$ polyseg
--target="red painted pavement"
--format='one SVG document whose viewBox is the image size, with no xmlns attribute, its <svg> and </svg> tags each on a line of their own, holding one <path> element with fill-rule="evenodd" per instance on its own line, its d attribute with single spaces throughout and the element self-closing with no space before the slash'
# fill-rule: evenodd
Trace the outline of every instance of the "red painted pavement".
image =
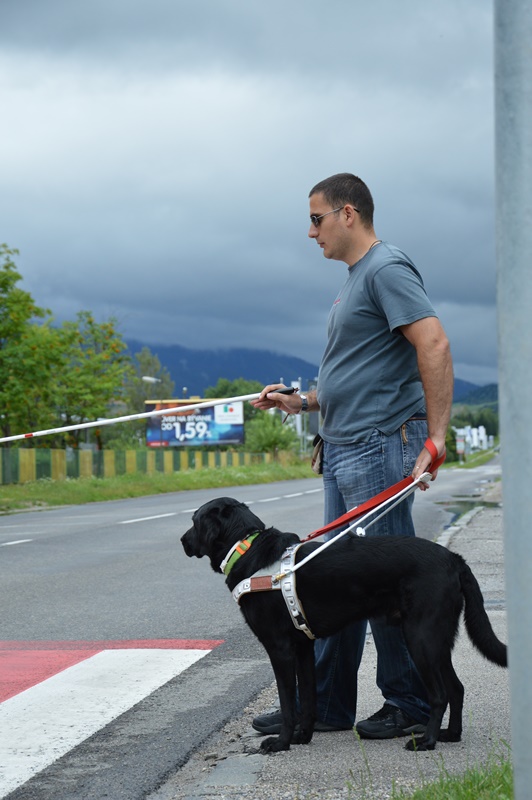
<svg viewBox="0 0 532 800">
<path fill-rule="evenodd" d="M 223 640 L 156 639 L 156 640 L 73 641 L 0 641 L 0 702 L 1 702 L 102 651 L 114 649 L 186 649 L 211 650 L 223 643 Z"/>
</svg>

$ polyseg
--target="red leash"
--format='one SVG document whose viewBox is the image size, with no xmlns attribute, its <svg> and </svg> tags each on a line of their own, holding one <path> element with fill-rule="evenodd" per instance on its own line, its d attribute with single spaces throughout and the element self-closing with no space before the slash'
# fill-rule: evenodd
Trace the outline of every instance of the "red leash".
<svg viewBox="0 0 532 800">
<path fill-rule="evenodd" d="M 302 540 L 304 542 L 308 541 L 330 531 L 338 528 L 371 511 L 378 506 L 383 503 L 414 482 L 413 477 L 409 476 L 402 480 L 370 499 L 361 505 L 356 507 L 327 525 L 311 533 Z M 442 465 L 446 457 L 446 451 L 438 459 L 438 452 L 432 440 L 427 439 L 424 446 L 429 452 L 433 460 L 427 471 L 433 473 Z"/>
</svg>

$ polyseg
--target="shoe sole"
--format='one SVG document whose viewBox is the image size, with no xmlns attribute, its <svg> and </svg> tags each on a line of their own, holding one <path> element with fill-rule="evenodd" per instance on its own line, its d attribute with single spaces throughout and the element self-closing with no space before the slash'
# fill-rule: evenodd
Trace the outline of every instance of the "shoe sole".
<svg viewBox="0 0 532 800">
<path fill-rule="evenodd" d="M 252 723 L 252 728 L 258 733 L 262 735 L 279 735 L 281 730 L 280 726 L 263 727 L 259 727 L 253 724 Z"/>
</svg>

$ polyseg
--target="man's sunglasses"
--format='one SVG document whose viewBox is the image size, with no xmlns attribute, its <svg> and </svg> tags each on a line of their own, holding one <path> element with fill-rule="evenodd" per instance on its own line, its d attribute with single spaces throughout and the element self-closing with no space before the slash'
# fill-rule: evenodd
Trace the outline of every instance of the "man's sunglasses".
<svg viewBox="0 0 532 800">
<path fill-rule="evenodd" d="M 330 214 L 335 213 L 342 210 L 345 207 L 343 206 L 318 216 L 314 215 L 310 215 L 310 220 L 312 224 L 317 228 L 320 224 L 320 220 L 324 217 Z M 358 213 L 360 213 L 358 209 L 353 206 L 354 210 Z"/>
</svg>

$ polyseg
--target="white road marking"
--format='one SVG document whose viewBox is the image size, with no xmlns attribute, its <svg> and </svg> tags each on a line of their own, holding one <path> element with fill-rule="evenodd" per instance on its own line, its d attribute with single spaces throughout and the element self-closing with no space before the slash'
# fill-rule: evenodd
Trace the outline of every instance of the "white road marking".
<svg viewBox="0 0 532 800">
<path fill-rule="evenodd" d="M 118 524 L 128 524 L 147 521 L 168 517 L 175 516 L 178 512 L 170 512 L 163 514 L 155 515 L 147 517 L 128 520 L 123 520 Z"/>
<path fill-rule="evenodd" d="M 18 544 L 25 543 L 33 541 L 32 539 L 25 539 L 21 540 L 16 540 L 0 544 L 0 547 L 7 546 L 16 545 Z"/>
<path fill-rule="evenodd" d="M 0 704 L 0 797 L 4 797 L 133 706 L 210 652 L 209 650 L 167 650 L 129 649 L 103 651 L 20 693 Z"/>
</svg>

